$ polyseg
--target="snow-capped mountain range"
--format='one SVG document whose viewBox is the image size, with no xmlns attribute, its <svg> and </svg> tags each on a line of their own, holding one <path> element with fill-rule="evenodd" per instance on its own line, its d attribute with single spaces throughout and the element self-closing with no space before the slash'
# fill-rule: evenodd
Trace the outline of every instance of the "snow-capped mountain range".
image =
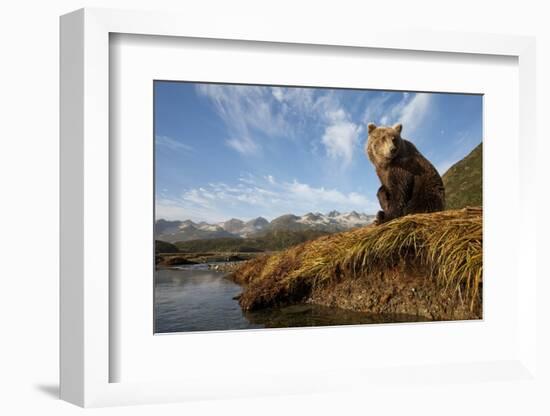
<svg viewBox="0 0 550 416">
<path fill-rule="evenodd" d="M 201 239 L 207 239 L 229 237 L 249 238 L 273 230 L 303 230 L 312 229 L 330 232 L 337 232 L 370 224 L 376 216 L 357 212 L 341 213 L 337 211 L 332 211 L 327 214 L 316 212 L 298 216 L 291 214 L 283 215 L 274 219 L 270 222 L 264 218 L 260 217 L 247 221 L 234 218 L 224 222 L 211 224 L 204 222 L 194 222 L 190 220 L 180 221 L 169 221 L 161 219 L 156 221 L 155 228 L 156 239 L 169 242 L 186 241 Z"/>
</svg>

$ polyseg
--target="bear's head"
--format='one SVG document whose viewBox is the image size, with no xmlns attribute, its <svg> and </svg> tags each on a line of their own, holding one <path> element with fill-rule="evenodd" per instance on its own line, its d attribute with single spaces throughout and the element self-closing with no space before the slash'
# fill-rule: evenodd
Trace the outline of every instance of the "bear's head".
<svg viewBox="0 0 550 416">
<path fill-rule="evenodd" d="M 382 126 L 378 127 L 373 123 L 368 123 L 368 138 L 366 146 L 366 152 L 368 157 L 375 166 L 381 166 L 386 165 L 398 155 L 403 142 L 401 137 L 402 125 L 398 123 L 391 127 Z"/>
</svg>

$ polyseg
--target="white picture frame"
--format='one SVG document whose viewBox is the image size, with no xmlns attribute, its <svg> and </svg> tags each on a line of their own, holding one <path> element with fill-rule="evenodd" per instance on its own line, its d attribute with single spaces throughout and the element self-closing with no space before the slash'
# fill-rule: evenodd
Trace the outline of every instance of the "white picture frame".
<svg viewBox="0 0 550 416">
<path fill-rule="evenodd" d="M 83 9 L 61 17 L 61 329 L 60 350 L 61 370 L 61 398 L 82 407 L 192 400 L 202 398 L 252 396 L 266 394 L 301 393 L 331 391 L 407 379 L 410 369 L 368 368 L 368 372 L 363 369 L 335 368 L 319 373 L 274 373 L 262 380 L 235 379 L 224 373 L 214 382 L 211 378 L 195 376 L 177 381 L 112 382 L 110 367 L 117 358 L 110 347 L 110 311 L 114 307 L 109 277 L 114 263 L 110 256 L 110 172 L 113 168 L 109 153 L 109 94 L 109 36 L 114 33 L 139 35 L 213 39 L 290 44 L 432 52 L 443 54 L 500 55 L 517 58 L 519 71 L 519 208 L 518 263 L 522 276 L 517 295 L 518 344 L 514 354 L 498 361 L 464 362 L 444 362 L 438 365 L 418 363 L 413 379 L 427 381 L 440 377 L 475 382 L 487 379 L 536 380 L 536 292 L 535 243 L 536 219 L 528 207 L 535 204 L 532 178 L 535 167 L 527 148 L 535 141 L 535 43 L 533 38 L 499 35 L 405 31 L 390 27 L 330 32 L 314 26 L 309 31 L 281 30 L 276 24 L 248 25 L 244 19 L 237 32 L 232 24 L 221 19 L 207 26 L 201 21 L 184 15 L 99 9 Z"/>
</svg>

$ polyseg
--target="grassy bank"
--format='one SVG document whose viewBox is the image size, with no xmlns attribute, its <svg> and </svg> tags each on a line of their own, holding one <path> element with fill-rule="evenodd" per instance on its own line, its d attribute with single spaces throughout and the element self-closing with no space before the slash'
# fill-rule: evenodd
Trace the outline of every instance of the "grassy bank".
<svg viewBox="0 0 550 416">
<path fill-rule="evenodd" d="M 413 314 L 430 319 L 462 319 L 481 318 L 482 310 L 481 294 L 482 278 L 482 208 L 465 208 L 465 209 L 406 216 L 379 226 L 371 226 L 319 238 L 271 255 L 263 255 L 246 262 L 233 273 L 233 279 L 245 287 L 239 302 L 244 310 L 253 310 L 270 306 L 290 304 L 303 301 L 373 313 L 400 313 Z"/>
</svg>

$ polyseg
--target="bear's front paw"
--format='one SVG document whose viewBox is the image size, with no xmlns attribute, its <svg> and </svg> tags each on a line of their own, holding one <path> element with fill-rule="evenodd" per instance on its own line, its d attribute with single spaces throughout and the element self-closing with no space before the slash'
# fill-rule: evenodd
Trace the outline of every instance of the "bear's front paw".
<svg viewBox="0 0 550 416">
<path fill-rule="evenodd" d="M 383 223 L 385 219 L 385 215 L 384 211 L 378 211 L 376 215 L 376 217 L 373 223 L 375 224 L 373 225 L 379 225 Z"/>
</svg>

